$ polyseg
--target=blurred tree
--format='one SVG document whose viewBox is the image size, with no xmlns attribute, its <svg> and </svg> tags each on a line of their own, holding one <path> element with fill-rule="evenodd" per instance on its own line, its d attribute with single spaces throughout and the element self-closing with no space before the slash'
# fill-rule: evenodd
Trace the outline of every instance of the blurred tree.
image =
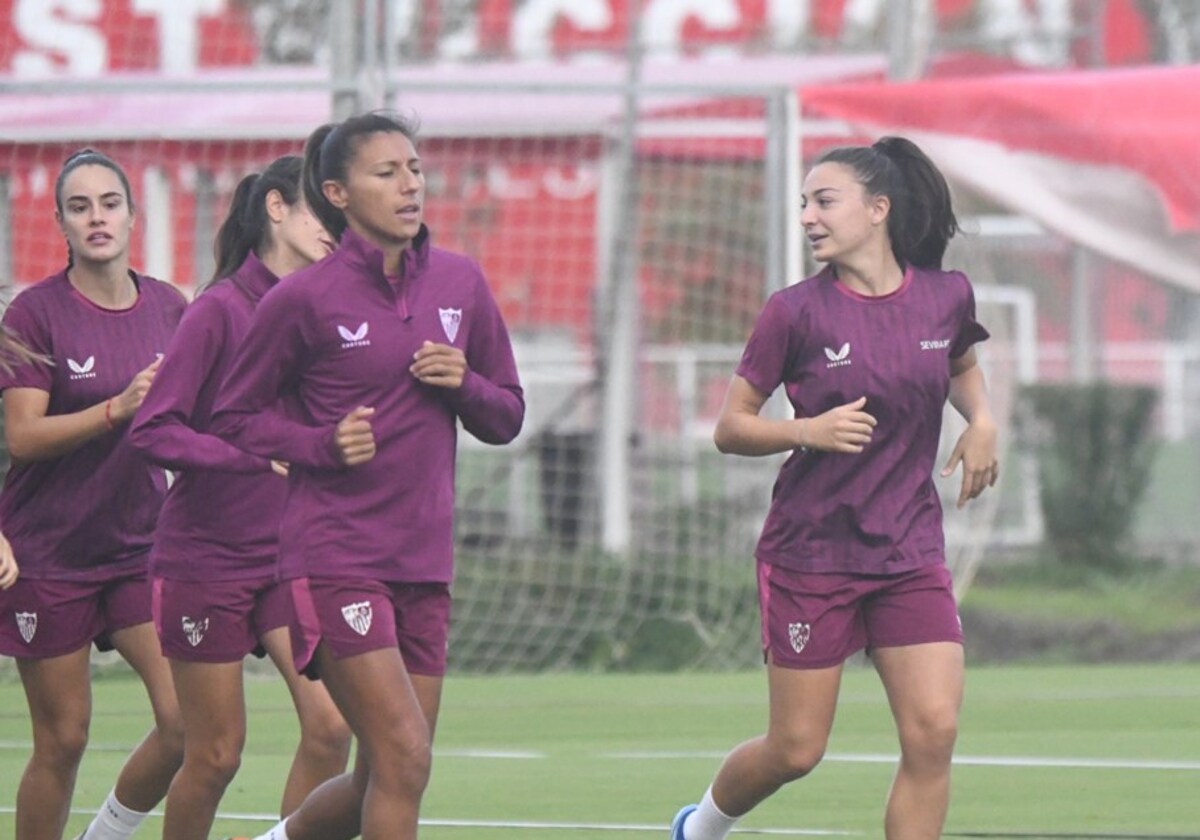
<svg viewBox="0 0 1200 840">
<path fill-rule="evenodd" d="M 1158 401 L 1158 391 L 1149 387 L 1100 382 L 1091 384 L 1053 384 L 1028 386 L 1024 391 L 1022 411 L 1018 419 L 1020 433 L 1036 447 L 1047 540 L 1058 563 L 1112 573 L 1128 572 L 1134 568 L 1129 542 L 1135 513 L 1145 494 L 1158 441 L 1151 431 L 1152 415 Z"/>
</svg>

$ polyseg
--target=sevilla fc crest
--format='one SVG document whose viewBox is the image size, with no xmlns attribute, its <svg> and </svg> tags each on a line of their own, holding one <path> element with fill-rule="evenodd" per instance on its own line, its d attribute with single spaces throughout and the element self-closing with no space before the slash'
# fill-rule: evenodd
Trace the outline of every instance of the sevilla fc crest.
<svg viewBox="0 0 1200 840">
<path fill-rule="evenodd" d="M 445 333 L 450 343 L 454 342 L 458 333 L 462 318 L 462 309 L 447 309 L 439 308 L 439 316 Z"/>
<path fill-rule="evenodd" d="M 342 606 L 342 614 L 348 625 L 360 635 L 365 636 L 371 627 L 372 619 L 372 609 L 369 601 L 365 601 Z"/>
<path fill-rule="evenodd" d="M 799 653 L 803 651 L 809 640 L 811 635 L 811 626 L 807 623 L 791 623 L 788 627 L 790 644 L 795 652 Z"/>
<path fill-rule="evenodd" d="M 27 612 L 16 612 L 15 617 L 21 637 L 27 644 L 31 643 L 36 633 L 38 616 L 37 613 Z"/>
<path fill-rule="evenodd" d="M 186 616 L 182 616 L 182 628 L 187 640 L 192 647 L 197 647 L 201 642 L 208 627 L 209 622 L 208 618 L 196 620 Z"/>
</svg>

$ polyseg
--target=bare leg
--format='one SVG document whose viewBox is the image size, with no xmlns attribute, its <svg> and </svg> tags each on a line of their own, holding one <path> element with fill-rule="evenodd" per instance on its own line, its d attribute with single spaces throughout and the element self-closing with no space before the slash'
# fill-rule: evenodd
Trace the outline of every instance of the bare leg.
<svg viewBox="0 0 1200 840">
<path fill-rule="evenodd" d="M 163 840 L 206 840 L 222 796 L 239 767 L 246 733 L 242 662 L 224 663 L 206 663 L 171 660 L 170 665 L 179 700 L 185 731 L 184 760 L 167 793 L 163 831 Z"/>
<path fill-rule="evenodd" d="M 153 710 L 155 725 L 126 761 L 115 786 L 116 799 L 130 810 L 148 812 L 164 799 L 175 773 L 182 763 L 184 741 L 182 720 L 169 667 L 161 652 L 160 645 L 153 623 L 147 622 L 112 633 L 113 645 L 139 676 L 145 686 Z"/>
<path fill-rule="evenodd" d="M 964 664 L 962 645 L 944 642 L 901 647 L 881 648 L 873 652 L 872 657 L 885 687 L 898 730 L 901 750 L 900 764 L 891 789 L 885 816 L 885 835 L 888 840 L 935 840 L 940 837 L 949 804 L 952 753 L 957 736 L 958 716 L 963 696 Z"/>
<path fill-rule="evenodd" d="M 70 803 L 80 762 L 86 746 L 91 713 L 90 644 L 71 653 L 48 659 L 16 659 L 30 711 L 33 735 L 33 750 L 18 787 L 16 805 L 16 840 L 60 840 L 68 819 Z"/>
<path fill-rule="evenodd" d="M 742 816 L 787 783 L 807 775 L 823 757 L 834 719 L 843 666 L 817 670 L 795 670 L 768 665 L 770 712 L 767 734 L 740 744 L 726 758 L 714 780 L 712 793 L 714 802 L 721 811 L 730 816 Z"/>
<path fill-rule="evenodd" d="M 300 723 L 300 739 L 283 794 L 280 814 L 285 816 L 296 810 L 310 793 L 324 782 L 345 772 L 349 760 L 351 731 L 322 682 L 310 680 L 297 672 L 293 663 L 289 632 L 285 626 L 268 632 L 261 637 L 261 642 L 288 686 Z"/>
<path fill-rule="evenodd" d="M 359 748 L 354 771 L 330 780 L 317 788 L 287 820 L 287 829 L 290 840 L 348 840 L 362 833 L 365 840 L 368 836 L 364 827 L 367 813 L 367 802 L 374 780 L 371 761 L 374 751 L 364 748 L 364 730 L 357 724 L 354 712 L 347 710 L 346 716 L 359 739 Z M 410 697 L 414 697 L 427 733 L 427 743 L 431 744 L 440 706 L 442 678 L 404 674 Z M 421 773 L 417 804 L 428 776 L 429 756 L 427 751 L 413 768 Z M 374 656 L 389 660 L 392 653 L 400 660 L 398 651 L 392 649 L 348 658 L 341 663 L 351 663 Z M 329 684 L 330 692 L 341 708 L 345 709 L 343 696 L 344 687 L 334 675 Z M 329 661 L 335 661 L 321 646 L 318 650 L 318 664 L 322 674 L 330 676 Z M 414 809 L 410 834 L 389 834 L 385 832 L 377 836 L 394 837 L 416 837 L 416 815 Z M 397 748 L 375 746 L 384 754 Z M 359 663 L 367 673 L 374 667 L 368 663 Z M 391 758 L 395 763 L 397 753 L 393 752 Z M 360 705 L 365 698 L 356 700 Z"/>
</svg>

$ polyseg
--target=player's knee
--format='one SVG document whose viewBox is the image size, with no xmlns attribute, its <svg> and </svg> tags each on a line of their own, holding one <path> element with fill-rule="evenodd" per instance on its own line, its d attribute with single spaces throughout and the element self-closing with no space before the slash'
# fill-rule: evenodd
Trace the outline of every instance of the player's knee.
<svg viewBox="0 0 1200 840">
<path fill-rule="evenodd" d="M 411 795 L 418 795 L 423 792 L 429 781 L 432 763 L 432 745 L 426 728 L 415 727 L 398 727 L 386 744 L 377 744 L 372 747 L 370 761 L 372 783 L 379 783 Z"/>
<path fill-rule="evenodd" d="M 906 759 L 948 764 L 952 755 L 958 732 L 958 715 L 953 709 L 935 711 L 922 715 L 916 720 L 902 727 L 900 733 L 901 750 Z"/>
<path fill-rule="evenodd" d="M 88 743 L 88 724 L 86 720 L 63 720 L 48 726 L 40 727 L 35 731 L 34 746 L 34 753 L 46 763 L 56 767 L 75 767 L 80 763 Z"/>
<path fill-rule="evenodd" d="M 306 750 L 322 757 L 334 758 L 341 757 L 345 760 L 349 753 L 352 734 L 349 726 L 334 706 L 329 708 L 307 713 L 301 718 L 301 737 Z"/>
<path fill-rule="evenodd" d="M 807 738 L 788 738 L 769 741 L 770 753 L 776 774 L 783 783 L 804 777 L 813 771 L 825 755 L 826 743 L 825 739 Z"/>
<path fill-rule="evenodd" d="M 160 715 L 156 717 L 155 730 L 162 749 L 182 762 L 185 746 L 184 730 L 181 716 L 176 715 Z"/>
<path fill-rule="evenodd" d="M 202 783 L 211 788 L 223 790 L 235 776 L 240 766 L 242 751 L 242 740 L 231 739 L 218 739 L 201 747 L 188 747 L 186 762 Z"/>
<path fill-rule="evenodd" d="M 177 756 L 178 760 L 182 761 L 185 743 L 185 730 L 182 712 L 178 704 L 172 696 L 166 698 L 161 697 L 152 697 L 152 705 L 154 717 L 154 734 L 158 741 L 160 749 L 167 753 Z"/>
</svg>

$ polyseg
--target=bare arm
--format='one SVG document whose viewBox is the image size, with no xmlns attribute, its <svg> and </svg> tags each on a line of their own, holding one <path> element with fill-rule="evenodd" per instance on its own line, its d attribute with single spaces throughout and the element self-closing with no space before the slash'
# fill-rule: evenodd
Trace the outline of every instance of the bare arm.
<svg viewBox="0 0 1200 840">
<path fill-rule="evenodd" d="M 751 456 L 764 456 L 804 447 L 823 451 L 853 454 L 861 452 L 870 441 L 876 419 L 863 410 L 866 402 L 865 397 L 832 409 L 815 417 L 786 420 L 775 420 L 761 417 L 760 412 L 768 396 L 761 393 L 743 377 L 735 375 L 732 379 L 724 400 L 714 435 L 715 446 L 723 453 Z"/>
<path fill-rule="evenodd" d="M 10 544 L 4 536 L 0 533 L 0 589 L 7 589 L 18 579 L 19 569 Z"/>
<path fill-rule="evenodd" d="M 941 474 L 944 478 L 950 476 L 961 462 L 964 471 L 957 507 L 962 508 L 966 502 L 978 496 L 988 487 L 994 486 L 999 474 L 997 455 L 997 428 L 991 413 L 985 379 L 977 362 L 976 351 L 972 348 L 960 357 L 951 360 L 950 403 L 968 423 L 968 427 L 959 438 Z"/>
<path fill-rule="evenodd" d="M 47 416 L 50 393 L 39 388 L 19 387 L 9 388 L 4 391 L 5 435 L 11 456 L 18 461 L 48 460 L 66 455 L 93 439 L 109 432 L 131 419 L 144 398 L 162 359 L 157 360 L 139 372 L 121 393 L 81 411 L 60 415 Z"/>
</svg>

